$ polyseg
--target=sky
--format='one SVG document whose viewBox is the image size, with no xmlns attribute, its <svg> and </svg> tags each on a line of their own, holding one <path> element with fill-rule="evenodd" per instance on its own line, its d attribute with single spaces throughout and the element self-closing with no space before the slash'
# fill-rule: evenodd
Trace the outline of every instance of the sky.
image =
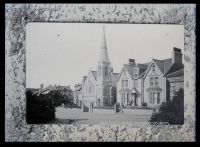
<svg viewBox="0 0 200 147">
<path fill-rule="evenodd" d="M 70 85 L 72 89 L 74 89 L 74 85 L 81 82 L 83 76 L 87 75 L 90 68 L 92 70 L 96 70 L 100 54 L 100 50 L 103 36 L 103 26 L 105 26 L 105 32 L 109 59 L 113 67 L 114 72 L 119 72 L 124 64 L 128 63 L 129 58 L 135 59 L 136 63 L 143 63 L 150 62 L 152 58 L 159 59 L 171 58 L 173 47 L 181 48 L 183 53 L 184 49 L 184 26 L 182 25 L 145 24 L 122 24 L 74 23 L 28 23 L 26 27 L 26 88 L 39 88 L 42 83 L 46 86 L 55 84 L 65 86 Z"/>
</svg>

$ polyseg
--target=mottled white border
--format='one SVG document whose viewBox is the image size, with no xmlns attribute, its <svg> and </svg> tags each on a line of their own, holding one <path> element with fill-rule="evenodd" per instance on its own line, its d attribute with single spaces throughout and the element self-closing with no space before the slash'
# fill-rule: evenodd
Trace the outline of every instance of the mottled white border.
<svg viewBox="0 0 200 147">
<path fill-rule="evenodd" d="M 5 89 L 5 141 L 88 141 L 195 141 L 195 109 L 196 99 L 195 95 L 196 89 L 195 82 L 196 78 L 195 72 L 196 66 L 195 59 L 196 41 L 195 43 L 196 36 L 195 32 L 196 26 L 196 6 L 192 4 L 101 4 L 29 4 L 6 4 L 5 9 L 6 21 L 5 34 L 5 72 L 6 76 Z M 112 23 L 141 23 L 164 24 L 180 24 L 184 25 L 184 33 L 185 47 L 183 53 L 183 57 L 185 65 L 184 78 L 184 83 L 185 89 L 184 94 L 185 114 L 184 112 L 185 121 L 184 125 L 180 126 L 158 125 L 153 126 L 146 123 L 132 123 L 112 125 L 107 124 L 101 125 L 85 125 L 81 124 L 73 125 L 27 125 L 25 118 L 25 101 L 26 103 L 25 94 L 26 79 L 25 76 L 26 69 L 25 60 L 26 45 L 25 44 L 25 27 L 28 22 L 93 22 L 97 23 L 101 22 Z"/>
</svg>

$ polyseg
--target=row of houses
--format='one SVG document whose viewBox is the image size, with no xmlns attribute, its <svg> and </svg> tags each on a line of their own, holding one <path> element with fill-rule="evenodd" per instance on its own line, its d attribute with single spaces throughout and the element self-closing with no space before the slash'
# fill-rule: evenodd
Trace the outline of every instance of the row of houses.
<svg viewBox="0 0 200 147">
<path fill-rule="evenodd" d="M 86 105 L 92 103 L 97 107 L 104 106 L 112 106 L 116 103 L 122 104 L 126 107 L 130 106 L 147 107 L 156 107 L 163 103 L 165 103 L 172 100 L 172 99 L 175 94 L 179 89 L 184 87 L 184 66 L 182 62 L 182 56 L 181 49 L 174 47 L 172 51 L 172 57 L 163 60 L 153 59 L 149 62 L 145 63 L 138 63 L 133 59 L 129 59 L 127 64 L 123 64 L 120 73 L 113 72 L 113 68 L 110 61 L 109 61 L 107 48 L 105 34 L 105 30 L 103 27 L 103 39 L 101 48 L 100 57 L 97 66 L 97 70 L 93 70 L 89 69 L 88 75 L 84 76 L 80 84 L 75 84 L 74 97 L 74 103 L 81 106 L 82 104 Z"/>
<path fill-rule="evenodd" d="M 70 102 L 73 102 L 73 90 L 69 87 L 71 86 L 67 86 L 55 85 L 57 84 L 53 85 L 49 85 L 45 87 L 44 88 L 44 84 L 42 84 L 41 83 L 40 88 L 28 88 L 26 89 L 27 91 L 30 90 L 32 94 L 38 96 L 38 97 L 49 98 L 51 99 L 52 97 L 53 99 L 55 94 L 59 95 L 64 99 Z"/>
<path fill-rule="evenodd" d="M 181 50 L 177 48 L 173 48 L 172 54 L 172 58 L 164 59 L 162 60 L 154 59 L 150 62 L 142 64 L 138 63 L 137 65 L 133 59 L 129 60 L 129 64 L 124 64 L 122 68 L 119 76 L 117 82 L 117 102 L 122 103 L 126 106 L 130 105 L 137 106 L 142 106 L 155 107 L 159 105 L 163 102 L 167 102 L 171 101 L 174 95 L 178 90 L 184 86 L 184 66 L 182 62 L 182 57 Z"/>
</svg>

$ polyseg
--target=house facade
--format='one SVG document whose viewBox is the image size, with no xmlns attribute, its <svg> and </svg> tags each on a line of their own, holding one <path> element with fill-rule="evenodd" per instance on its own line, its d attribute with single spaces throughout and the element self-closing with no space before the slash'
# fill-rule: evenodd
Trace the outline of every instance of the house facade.
<svg viewBox="0 0 200 147">
<path fill-rule="evenodd" d="M 123 103 L 125 107 L 128 106 L 142 106 L 142 74 L 143 76 L 148 66 L 148 63 L 144 64 L 136 64 L 134 59 L 129 59 L 129 63 L 128 64 L 124 64 L 121 71 L 117 81 L 117 102 L 121 104 Z"/>
<path fill-rule="evenodd" d="M 113 70 L 111 63 L 108 57 L 108 53 L 107 48 L 105 33 L 105 29 L 103 26 L 103 38 L 100 53 L 100 57 L 97 64 L 97 70 L 94 71 L 90 69 L 87 75 L 83 77 L 82 82 L 82 102 L 86 105 L 90 105 L 90 103 L 91 103 L 95 104 L 93 105 L 98 107 L 103 106 L 114 105 L 114 104 L 116 101 L 116 84 L 117 78 L 119 74 L 118 73 L 114 73 Z"/>
<path fill-rule="evenodd" d="M 82 106 L 82 84 L 75 84 L 74 89 L 74 103 L 78 106 Z"/>
<path fill-rule="evenodd" d="M 70 102 L 73 102 L 73 90 L 69 87 L 71 86 L 63 86 L 54 84 L 56 85 L 52 86 L 54 85 L 48 85 L 48 86 L 44 88 L 44 84 L 41 84 L 40 87 L 41 88 L 34 92 L 36 93 L 33 93 L 39 96 L 40 95 L 52 96 L 52 93 L 58 93 L 62 96 L 65 97 L 63 98 Z"/>
<path fill-rule="evenodd" d="M 184 68 L 182 61 L 182 55 L 181 50 L 177 48 L 173 48 L 172 57 L 167 59 L 162 60 L 152 59 L 152 61 L 148 63 L 143 64 L 135 63 L 134 59 L 129 60 L 129 64 L 124 64 L 121 71 L 117 81 L 117 102 L 122 103 L 126 106 L 146 106 L 154 108 L 159 106 L 163 103 L 165 103 L 171 100 L 178 89 L 183 88 L 184 82 L 183 74 Z"/>
</svg>

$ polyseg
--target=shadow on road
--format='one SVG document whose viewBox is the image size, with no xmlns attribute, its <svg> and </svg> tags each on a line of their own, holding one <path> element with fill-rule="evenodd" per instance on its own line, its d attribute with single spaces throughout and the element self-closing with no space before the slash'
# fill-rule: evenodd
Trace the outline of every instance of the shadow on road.
<svg viewBox="0 0 200 147">
<path fill-rule="evenodd" d="M 48 124 L 72 124 L 79 121 L 89 120 L 87 119 L 60 119 L 56 118 L 55 120 L 49 122 Z"/>
</svg>

